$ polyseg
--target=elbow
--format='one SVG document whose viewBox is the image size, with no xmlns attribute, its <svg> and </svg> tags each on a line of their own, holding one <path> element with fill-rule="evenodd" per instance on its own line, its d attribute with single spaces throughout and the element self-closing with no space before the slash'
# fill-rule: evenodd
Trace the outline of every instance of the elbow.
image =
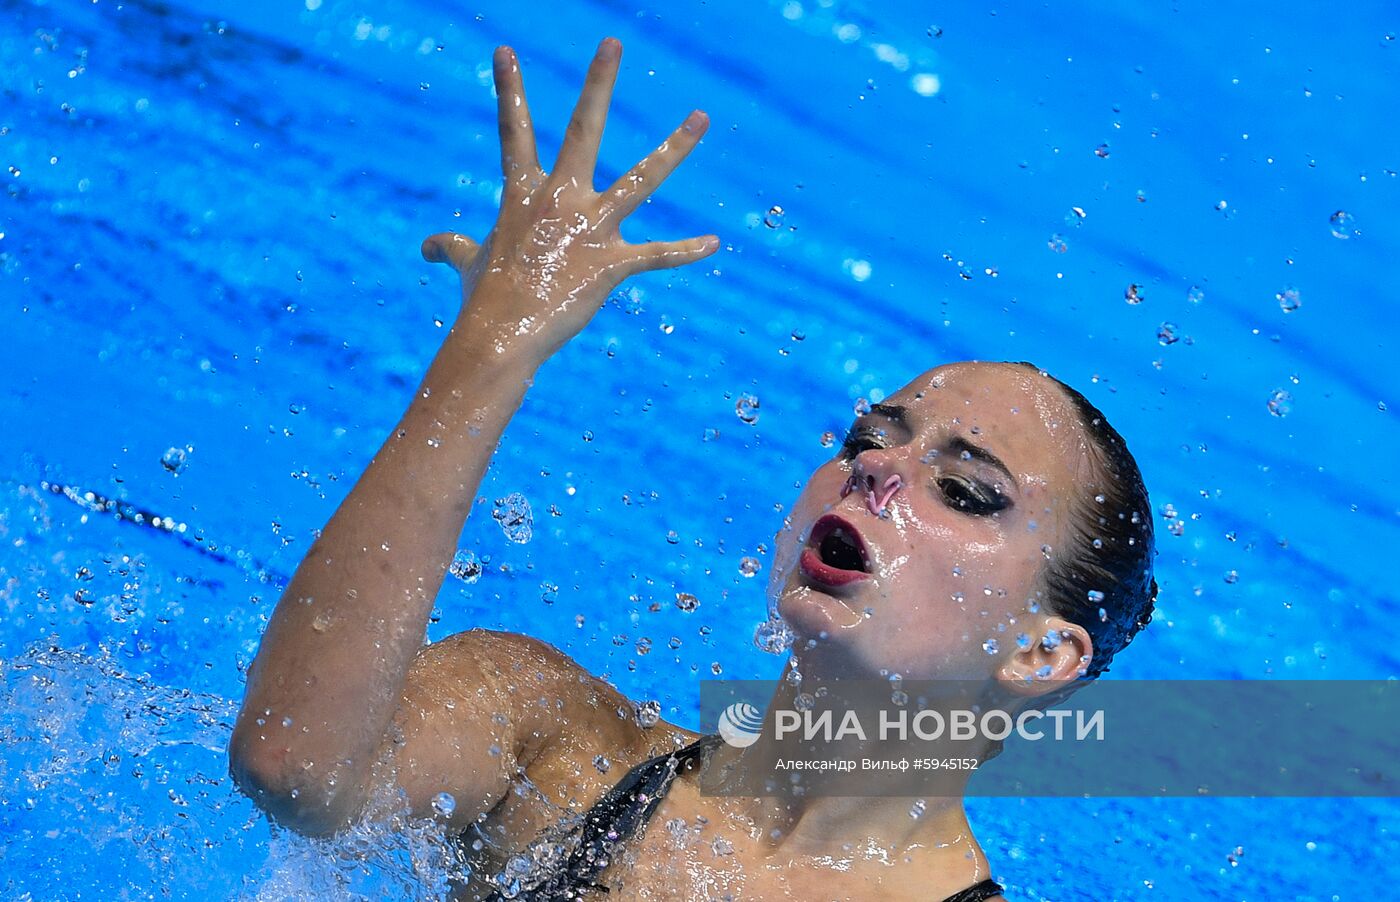
<svg viewBox="0 0 1400 902">
<path fill-rule="evenodd" d="M 351 825 L 362 808 L 362 801 L 351 792 L 358 781 L 350 780 L 335 767 L 321 767 L 303 762 L 309 759 L 241 719 L 231 736 L 228 753 L 230 775 L 240 790 L 280 825 L 311 837 L 331 836 Z"/>
</svg>

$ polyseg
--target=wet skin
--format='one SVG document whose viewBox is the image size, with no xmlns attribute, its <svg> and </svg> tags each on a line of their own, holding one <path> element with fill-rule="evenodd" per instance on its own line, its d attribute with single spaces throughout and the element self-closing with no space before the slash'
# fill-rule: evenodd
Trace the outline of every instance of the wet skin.
<svg viewBox="0 0 1400 902">
<path fill-rule="evenodd" d="M 699 142 L 709 120 L 698 111 L 611 187 L 596 190 L 593 168 L 622 48 L 610 38 L 598 48 L 553 171 L 541 168 L 516 56 L 506 47 L 494 56 L 504 187 L 497 223 L 480 245 L 465 236 L 441 232 L 423 242 L 424 258 L 453 266 L 462 276 L 463 308 L 399 423 L 306 555 L 268 622 L 230 745 L 230 767 L 240 786 L 278 822 L 313 836 L 341 832 L 383 803 L 440 820 L 451 832 L 477 828 L 501 856 L 524 846 L 565 810 L 584 810 L 632 764 L 696 737 L 673 723 L 642 727 L 629 700 L 555 648 L 522 635 L 473 630 L 424 646 L 426 622 L 497 442 L 543 362 L 582 329 L 627 275 L 699 261 L 718 249 L 716 236 L 632 245 L 617 230 Z M 988 364 L 955 364 L 925 374 L 858 423 L 850 450 L 815 471 L 779 537 L 771 587 L 775 603 L 800 636 L 793 659 L 810 678 L 885 673 L 1006 681 L 1033 695 L 1042 669 L 1069 678 L 1090 651 L 1082 630 L 1031 606 L 1044 560 L 1041 548 L 1064 541 L 1071 500 L 1092 473 L 1073 414 L 1052 383 L 1026 370 Z M 798 806 L 703 798 L 687 775 L 662 805 L 653 826 L 677 819 L 699 829 L 677 847 L 665 829 L 649 829 L 603 877 L 618 898 L 682 899 L 731 891 L 738 898 L 938 899 L 987 876 L 987 864 L 955 799 L 942 800 L 916 821 L 905 800 L 822 800 Z M 813 525 L 827 512 L 839 512 L 857 528 L 870 555 L 869 570 L 838 589 L 795 566 Z M 1006 642 L 995 656 L 981 644 L 1013 619 L 1026 632 L 1062 631 L 1068 640 L 1053 651 Z M 450 816 L 432 804 L 442 792 L 456 800 Z M 733 844 L 729 854 L 714 853 L 715 837 Z M 465 898 L 485 892 L 480 884 L 462 889 Z"/>
<path fill-rule="evenodd" d="M 971 362 L 946 365 L 930 370 L 856 420 L 841 452 L 813 472 L 779 535 L 769 588 L 784 619 L 811 648 L 809 667 L 832 675 L 867 676 L 896 673 L 906 677 L 978 680 L 1015 671 L 1014 638 L 1021 631 L 1038 638 L 1049 629 L 1083 630 L 1030 608 L 1043 601 L 1041 581 L 1047 556 L 1070 541 L 1071 516 L 1086 491 L 1092 492 L 1093 467 L 1077 415 L 1056 383 L 1022 366 Z M 835 588 L 805 575 L 797 561 L 818 518 L 831 511 L 856 527 L 869 556 L 869 576 Z M 888 499 L 880 514 L 873 514 L 868 484 Z M 992 638 L 1009 655 L 987 655 L 983 643 Z M 879 490 L 897 476 L 900 487 L 891 493 Z M 849 480 L 862 487 L 842 495 Z"/>
</svg>

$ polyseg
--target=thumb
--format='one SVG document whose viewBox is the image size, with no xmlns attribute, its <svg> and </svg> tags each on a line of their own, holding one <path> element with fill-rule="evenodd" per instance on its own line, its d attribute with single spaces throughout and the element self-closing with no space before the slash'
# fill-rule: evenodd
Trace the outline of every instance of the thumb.
<svg viewBox="0 0 1400 902">
<path fill-rule="evenodd" d="M 430 236 L 423 241 L 420 250 L 426 262 L 447 263 L 461 273 L 470 267 L 479 250 L 479 244 L 469 237 L 461 234 L 450 232 L 441 232 Z"/>
</svg>

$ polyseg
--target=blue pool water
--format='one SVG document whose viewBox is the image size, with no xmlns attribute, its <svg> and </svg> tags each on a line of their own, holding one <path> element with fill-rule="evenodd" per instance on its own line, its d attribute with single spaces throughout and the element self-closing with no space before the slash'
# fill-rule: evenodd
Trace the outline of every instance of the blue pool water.
<svg viewBox="0 0 1400 902">
<path fill-rule="evenodd" d="M 1400 19 L 1391 3 L 1356 3 L 1323 13 L 1310 4 L 891 4 L 827 1 L 526 4 L 179 2 L 0 3 L 0 293 L 6 384 L 0 415 L 0 890 L 7 899 L 414 897 L 443 885 L 442 844 L 424 828 L 368 830 L 322 846 L 280 833 L 230 784 L 223 751 L 264 621 L 295 564 L 399 414 L 456 309 L 456 276 L 418 259 L 420 238 L 444 228 L 483 235 L 499 188 L 488 56 L 498 42 L 519 48 L 545 154 L 552 152 L 596 40 L 613 33 L 627 48 L 601 161 L 604 179 L 619 173 L 697 106 L 715 123 L 700 149 L 629 226 L 633 239 L 717 232 L 726 246 L 704 266 L 639 278 L 544 370 L 502 445 L 460 546 L 483 566 L 476 581 L 448 580 L 430 630 L 434 639 L 476 624 L 527 631 L 557 644 L 636 699 L 660 699 L 669 718 L 692 725 L 701 677 L 774 677 L 781 662 L 752 646 L 765 580 L 741 575 L 740 558 L 766 556 L 784 509 L 861 397 L 877 400 L 935 362 L 968 358 L 1032 360 L 1084 391 L 1130 438 L 1159 511 L 1159 616 L 1112 670 L 1126 678 L 1394 679 L 1397 596 L 1390 551 L 1400 543 L 1393 283 L 1400 243 Z M 1393 800 L 971 800 L 969 812 L 1010 900 L 1383 899 L 1400 878 Z M 509 542 L 489 511 L 511 492 L 525 496 L 534 517 L 530 542 Z M 744 393 L 760 400 L 754 424 L 735 415 Z M 693 613 L 674 605 L 678 591 L 700 599 Z"/>
</svg>

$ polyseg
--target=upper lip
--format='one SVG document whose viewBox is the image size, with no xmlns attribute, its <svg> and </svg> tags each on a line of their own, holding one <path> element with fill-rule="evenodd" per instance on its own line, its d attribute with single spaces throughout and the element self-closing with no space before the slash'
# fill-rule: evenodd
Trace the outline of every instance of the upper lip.
<svg viewBox="0 0 1400 902">
<path fill-rule="evenodd" d="M 869 574 L 871 570 L 871 556 L 865 540 L 855 525 L 838 514 L 828 513 L 818 519 L 813 525 L 809 535 L 807 546 L 820 554 L 821 542 L 837 529 L 842 530 L 859 552 L 862 562 L 862 569 Z"/>
</svg>

